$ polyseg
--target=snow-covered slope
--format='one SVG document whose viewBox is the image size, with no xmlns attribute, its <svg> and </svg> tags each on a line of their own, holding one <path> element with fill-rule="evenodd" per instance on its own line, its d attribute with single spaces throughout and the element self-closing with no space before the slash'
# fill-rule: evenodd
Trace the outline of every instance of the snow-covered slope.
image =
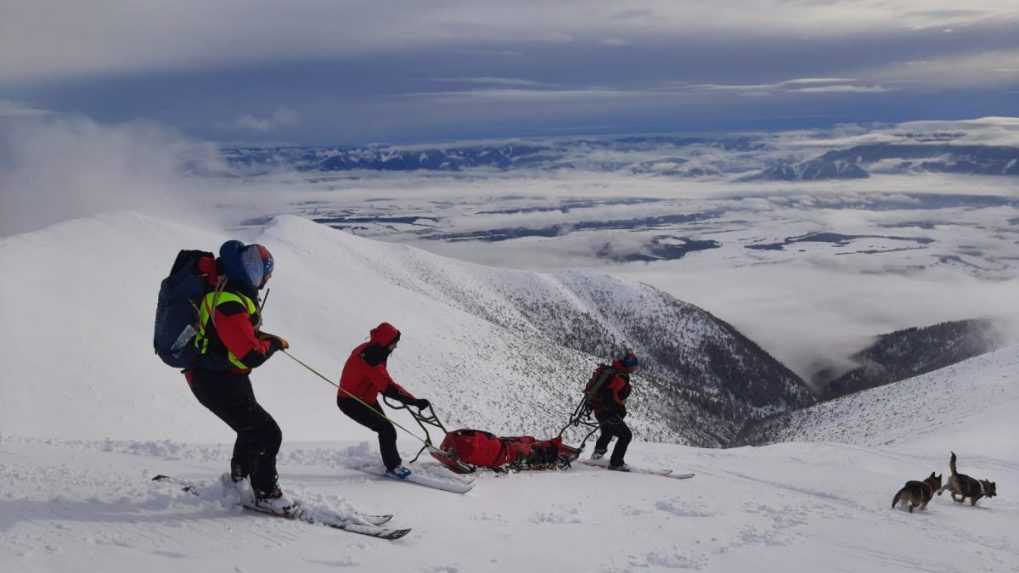
<svg viewBox="0 0 1019 573">
<path fill-rule="evenodd" d="M 754 444 L 794 441 L 814 441 L 835 442 L 864 446 L 894 445 L 902 443 L 939 453 L 949 447 L 961 454 L 972 447 L 1014 459 L 1019 452 L 1019 424 L 1008 423 L 991 431 L 986 431 L 984 419 L 1011 420 L 1019 409 L 1019 385 L 1015 382 L 1019 369 L 1019 347 L 1010 346 L 914 378 L 859 392 L 756 424 L 747 429 L 741 441 Z"/>
<path fill-rule="evenodd" d="M 1019 466 L 1013 456 L 993 457 L 975 446 L 959 453 L 962 471 L 997 481 L 999 496 L 971 508 L 937 496 L 924 513 L 890 510 L 891 498 L 904 481 L 947 470 L 947 440 L 929 444 L 936 454 L 902 446 L 872 448 L 821 443 L 718 450 L 636 443 L 628 457 L 629 463 L 696 471 L 698 476 L 684 482 L 640 474 L 620 474 L 584 466 L 561 472 L 479 476 L 474 490 L 463 496 L 382 480 L 345 468 L 345 461 L 369 448 L 348 443 L 285 444 L 280 460 L 281 484 L 307 501 L 342 512 L 354 506 L 368 512 L 397 512 L 393 525 L 414 530 L 398 542 L 379 541 L 329 529 L 248 514 L 228 504 L 217 485 L 205 500 L 148 481 L 155 473 L 171 473 L 215 485 L 230 449 L 169 442 L 66 442 L 6 436 L 0 440 L 0 563 L 4 570 L 22 573 L 84 571 L 175 573 L 182 571 L 309 572 L 344 570 L 374 572 L 403 571 L 443 572 L 564 571 L 631 572 L 684 570 L 740 573 L 747 571 L 832 571 L 888 573 L 907 571 L 1014 571 L 1019 560 L 1019 501 Z M 983 431 L 1001 431 L 1001 417 L 984 419 Z"/>
<path fill-rule="evenodd" d="M 701 444 L 722 444 L 750 414 L 784 410 L 812 399 L 799 379 L 726 324 L 653 288 L 594 274 L 547 275 L 495 269 L 454 261 L 410 247 L 363 239 L 289 215 L 243 238 L 267 243 L 278 262 L 265 312 L 265 329 L 289 338 L 294 354 L 335 379 L 348 353 L 378 321 L 391 321 L 405 333 L 399 351 L 389 363 L 393 375 L 414 393 L 431 399 L 450 426 L 480 427 L 501 433 L 554 434 L 565 421 L 598 358 L 624 345 L 634 347 L 648 367 L 634 398 L 633 420 L 645 437 Z M 226 439 L 230 432 L 196 403 L 180 375 L 158 362 L 151 349 L 151 324 L 158 285 L 179 248 L 216 249 L 226 236 L 131 213 L 120 213 L 73 221 L 0 241 L 1 347 L 5 348 L 5 366 L 0 391 L 0 431 L 55 437 L 208 440 Z M 319 440 L 348 435 L 353 426 L 335 410 L 334 389 L 280 355 L 258 369 L 253 378 L 258 397 L 281 423 L 287 439 Z"/>
<path fill-rule="evenodd" d="M 396 543 L 241 512 L 216 484 L 228 461 L 232 435 L 190 397 L 181 379 L 151 356 L 148 333 L 155 288 L 176 248 L 218 244 L 223 236 L 135 215 L 121 214 L 74 222 L 0 243 L 4 361 L 0 408 L 0 570 L 20 573 L 85 571 L 126 572 L 232 571 L 237 572 L 371 571 L 474 572 L 815 571 L 1015 571 L 1019 562 L 1019 462 L 1014 417 L 1018 407 L 1019 348 L 1008 348 L 917 378 L 848 397 L 810 410 L 813 422 L 798 437 L 836 441 L 716 450 L 648 443 L 641 427 L 626 461 L 634 465 L 694 471 L 698 476 L 684 481 L 579 466 L 562 472 L 480 475 L 473 490 L 464 496 L 383 480 L 347 468 L 351 461 L 376 455 L 370 434 L 342 422 L 332 403 L 333 389 L 285 360 L 273 359 L 255 375 L 256 390 L 286 431 L 279 462 L 282 487 L 307 501 L 336 511 L 397 512 L 393 525 L 414 530 Z M 378 319 L 393 319 L 406 333 L 391 368 L 410 388 L 435 399 L 449 419 L 536 431 L 537 422 L 510 414 L 532 409 L 514 401 L 557 392 L 552 381 L 568 367 L 586 375 L 591 357 L 549 343 L 537 328 L 530 337 L 424 293 L 434 282 L 420 280 L 421 271 L 397 264 L 399 248 L 335 233 L 295 219 L 283 219 L 260 237 L 272 247 L 279 263 L 266 313 L 268 329 L 289 336 L 295 353 L 334 375 L 345 354 Z M 997 482 L 999 496 L 971 508 L 937 497 L 924 513 L 889 510 L 891 498 L 904 481 L 947 470 L 948 450 L 957 451 L 961 471 Z M 160 472 L 210 484 L 202 499 L 149 481 Z M 456 285 L 481 280 L 449 262 Z M 417 444 L 401 434 L 401 450 L 409 457 Z"/>
</svg>

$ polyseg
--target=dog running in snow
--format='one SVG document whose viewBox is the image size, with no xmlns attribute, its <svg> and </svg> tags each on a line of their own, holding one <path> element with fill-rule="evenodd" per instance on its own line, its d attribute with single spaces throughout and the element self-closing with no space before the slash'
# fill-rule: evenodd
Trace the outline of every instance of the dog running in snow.
<svg viewBox="0 0 1019 573">
<path fill-rule="evenodd" d="M 934 495 L 942 486 L 942 475 L 936 475 L 933 471 L 925 480 L 921 481 L 910 480 L 896 493 L 891 504 L 893 509 L 901 502 L 908 507 L 908 511 L 911 513 L 916 506 L 925 511 L 927 505 Z"/>
<path fill-rule="evenodd" d="M 981 497 L 996 497 L 996 483 L 986 480 L 977 480 L 967 475 L 957 473 L 956 454 L 951 451 L 950 464 L 951 475 L 945 484 L 936 492 L 940 496 L 944 490 L 948 490 L 954 502 L 961 503 L 965 502 L 966 498 L 970 498 L 970 503 L 973 507 Z"/>
</svg>

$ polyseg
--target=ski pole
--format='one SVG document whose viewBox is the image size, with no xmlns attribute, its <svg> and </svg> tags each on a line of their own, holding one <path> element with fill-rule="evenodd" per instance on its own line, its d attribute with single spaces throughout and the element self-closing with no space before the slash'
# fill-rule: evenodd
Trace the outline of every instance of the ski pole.
<svg viewBox="0 0 1019 573">
<path fill-rule="evenodd" d="M 340 387 L 340 386 L 304 362 L 281 348 L 281 352 L 323 380 L 337 388 L 349 397 L 355 400 L 366 407 L 374 413 L 423 443 L 426 447 L 434 449 L 430 442 L 420 437 L 403 426 L 388 417 L 369 404 Z"/>
</svg>

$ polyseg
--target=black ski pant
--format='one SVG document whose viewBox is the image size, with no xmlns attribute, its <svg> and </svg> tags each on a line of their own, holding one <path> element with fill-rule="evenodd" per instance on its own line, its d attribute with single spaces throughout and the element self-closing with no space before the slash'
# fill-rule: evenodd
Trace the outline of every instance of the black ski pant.
<svg viewBox="0 0 1019 573">
<path fill-rule="evenodd" d="M 377 401 L 368 405 L 352 398 L 338 397 L 337 404 L 340 410 L 349 417 L 360 424 L 378 433 L 379 446 L 385 467 L 389 470 L 400 466 L 402 462 L 396 446 L 396 430 L 392 423 L 385 418 L 380 406 Z"/>
<path fill-rule="evenodd" d="M 191 390 L 201 404 L 207 408 L 237 432 L 231 464 L 232 473 L 250 476 L 251 484 L 256 493 L 270 493 L 277 485 L 276 459 L 282 440 L 282 433 L 276 421 L 257 402 L 248 375 L 219 371 L 193 369 L 188 376 Z M 239 472 L 232 469 L 239 468 Z"/>
<path fill-rule="evenodd" d="M 623 464 L 627 448 L 632 438 L 632 433 L 628 426 L 624 423 L 621 417 L 615 414 L 600 414 L 596 413 L 595 416 L 599 424 L 601 433 L 595 445 L 595 450 L 603 452 L 607 450 L 609 444 L 613 438 L 617 438 L 610 460 L 610 465 L 617 466 Z"/>
</svg>

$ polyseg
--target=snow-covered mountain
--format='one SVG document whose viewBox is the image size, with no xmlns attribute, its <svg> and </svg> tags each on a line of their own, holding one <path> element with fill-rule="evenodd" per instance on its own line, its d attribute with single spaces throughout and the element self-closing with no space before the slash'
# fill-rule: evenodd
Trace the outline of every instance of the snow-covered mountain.
<svg viewBox="0 0 1019 573">
<path fill-rule="evenodd" d="M 1011 176 L 1019 175 L 1019 147 L 980 145 L 905 144 L 878 143 L 833 150 L 811 159 L 794 163 L 778 162 L 757 174 L 745 177 L 745 181 L 772 180 L 788 181 L 867 178 L 872 173 L 915 173 L 919 172 Z"/>
<path fill-rule="evenodd" d="M 431 399 L 449 425 L 479 427 L 502 433 L 555 434 L 567 418 L 597 361 L 626 346 L 641 355 L 645 369 L 637 379 L 632 411 L 635 425 L 646 439 L 716 446 L 726 443 L 747 420 L 813 403 L 813 396 L 801 380 L 726 323 L 650 287 L 590 273 L 535 274 L 462 263 L 413 248 L 364 239 L 288 215 L 246 238 L 267 244 L 278 261 L 265 314 L 267 329 L 290 339 L 294 354 L 335 378 L 348 353 L 378 321 L 393 321 L 404 333 L 400 350 L 390 363 L 395 377 L 417 394 Z M 0 401 L 0 431 L 59 437 L 210 439 L 224 432 L 211 416 L 205 416 L 178 376 L 153 356 L 149 336 L 157 286 L 179 248 L 215 249 L 228 237 L 128 212 L 69 222 L 0 242 L 0 266 L 8 270 L 0 280 L 3 289 L 4 347 L 11 350 Z M 334 390 L 280 355 L 253 375 L 258 393 L 292 438 L 319 440 L 335 437 L 346 424 L 333 403 Z"/>
<path fill-rule="evenodd" d="M 972 357 L 995 350 L 1008 344 L 1000 323 L 990 319 L 972 319 L 960 321 L 951 321 L 923 327 L 915 327 L 881 335 L 870 345 L 850 357 L 859 366 L 833 377 L 829 372 L 820 372 L 814 378 L 814 384 L 823 388 L 822 399 L 830 399 L 854 392 L 891 383 L 943 368 Z"/>
<path fill-rule="evenodd" d="M 850 137 L 843 130 L 711 135 L 669 135 L 612 137 L 532 138 L 519 140 L 466 142 L 426 145 L 372 145 L 356 147 L 231 147 L 223 149 L 224 158 L 241 173 L 250 174 L 282 169 L 310 172 L 390 171 L 453 172 L 479 170 L 609 171 L 623 174 L 709 180 L 758 181 L 811 181 L 867 178 L 874 174 L 946 173 L 950 174 L 1012 176 L 1019 175 L 1019 143 L 1015 137 L 1019 124 L 1010 118 L 987 118 L 964 122 L 948 122 L 940 129 L 911 124 L 888 127 L 856 127 Z"/>
<path fill-rule="evenodd" d="M 760 150 L 765 144 L 760 136 L 726 135 L 700 137 L 676 136 L 632 136 L 589 138 L 534 138 L 522 140 L 464 142 L 432 145 L 372 145 L 356 147 L 327 146 L 311 147 L 290 146 L 272 147 L 228 147 L 222 150 L 224 157 L 233 165 L 252 172 L 269 169 L 290 168 L 300 171 L 449 171 L 483 168 L 504 170 L 521 168 L 618 170 L 631 168 L 634 173 L 664 174 L 695 177 L 717 173 L 717 167 L 702 167 L 697 158 L 709 152 L 736 153 Z"/>
<path fill-rule="evenodd" d="M 391 320 L 405 332 L 389 368 L 410 390 L 432 399 L 450 426 L 481 426 L 500 433 L 551 431 L 586 379 L 595 358 L 586 349 L 625 341 L 646 355 L 647 373 L 637 381 L 634 443 L 626 460 L 634 465 L 696 472 L 692 480 L 615 473 L 580 465 L 566 471 L 479 475 L 472 491 L 462 496 L 378 478 L 349 468 L 351 462 L 375 457 L 374 436 L 336 413 L 333 388 L 278 355 L 253 375 L 257 395 L 285 431 L 279 466 L 282 487 L 311 505 L 347 514 L 354 510 L 397 513 L 392 525 L 414 530 L 399 542 L 379 541 L 339 531 L 242 512 L 218 479 L 227 466 L 233 434 L 190 396 L 181 377 L 152 356 L 149 337 L 156 289 L 179 247 L 216 247 L 227 234 L 127 212 L 73 221 L 0 241 L 0 338 L 0 569 L 20 572 L 327 571 L 590 571 L 621 572 L 692 570 L 732 573 L 755 569 L 790 571 L 1009 571 L 1019 560 L 1015 410 L 1019 405 L 1019 347 L 1010 347 L 907 381 L 863 392 L 795 413 L 810 420 L 788 436 L 817 442 L 719 450 L 648 441 L 682 436 L 653 434 L 670 422 L 657 409 L 670 404 L 660 384 L 678 372 L 678 386 L 705 378 L 705 389 L 761 413 L 805 399 L 799 387 L 723 322 L 647 287 L 587 273 L 545 274 L 499 271 L 349 235 L 294 217 L 282 217 L 244 239 L 267 243 L 277 263 L 265 312 L 266 328 L 289 338 L 294 354 L 334 377 L 348 351 L 380 320 Z M 972 508 L 937 497 L 924 513 L 889 510 L 891 498 L 904 481 L 947 470 L 948 450 L 959 453 L 960 471 L 996 481 L 999 495 Z M 206 487 L 201 498 L 149 480 L 157 472 L 197 480 Z M 400 446 L 408 460 L 418 445 L 401 432 Z M 751 374 L 754 369 L 771 370 L 769 382 Z M 644 309 L 655 316 L 640 333 Z"/>
<path fill-rule="evenodd" d="M 1014 380 L 1019 367 L 1019 348 L 1010 346 L 909 379 L 855 393 L 787 414 L 780 415 L 748 426 L 737 441 L 742 444 L 757 445 L 791 441 L 832 442 L 864 446 L 889 446 L 902 442 L 923 444 L 929 451 L 939 451 L 950 446 L 960 453 L 972 448 L 988 453 L 998 453 L 1006 458 L 1013 457 L 1019 449 L 1019 435 L 1013 421 L 991 431 L 986 430 L 984 419 L 1012 420 L 1019 400 L 1019 387 Z"/>
</svg>

